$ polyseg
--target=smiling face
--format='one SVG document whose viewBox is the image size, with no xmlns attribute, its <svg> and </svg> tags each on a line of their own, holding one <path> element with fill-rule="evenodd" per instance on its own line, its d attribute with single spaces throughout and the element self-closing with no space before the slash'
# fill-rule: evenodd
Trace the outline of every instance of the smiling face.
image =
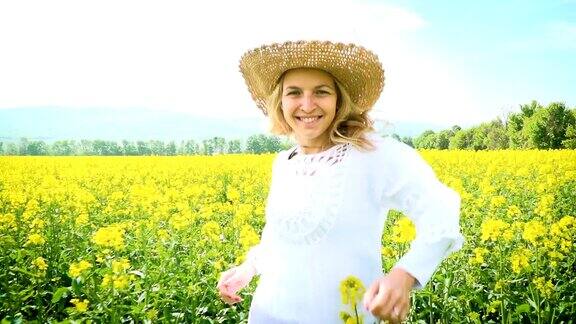
<svg viewBox="0 0 576 324">
<path fill-rule="evenodd" d="M 336 112 L 337 98 L 337 92 L 335 83 L 333 77 L 326 72 L 316 69 L 300 68 L 287 71 L 284 77 L 282 87 L 282 100 L 281 98 L 283 116 L 286 122 L 292 129 L 299 144 L 304 148 L 308 147 L 313 151 L 318 151 L 321 147 L 329 145 L 330 139 L 330 128 Z"/>
</svg>

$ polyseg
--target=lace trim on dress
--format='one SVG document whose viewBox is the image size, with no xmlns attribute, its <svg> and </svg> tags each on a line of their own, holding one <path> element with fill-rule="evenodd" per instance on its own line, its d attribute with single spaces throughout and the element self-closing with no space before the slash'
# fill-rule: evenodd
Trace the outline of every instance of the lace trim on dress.
<svg viewBox="0 0 576 324">
<path fill-rule="evenodd" d="M 298 161 L 298 165 L 295 166 L 296 175 L 310 176 L 314 176 L 319 169 L 332 166 L 341 162 L 349 150 L 350 144 L 346 143 L 347 144 L 338 144 L 324 151 L 313 154 L 304 154 L 299 146 L 296 150 L 295 161 Z"/>
<path fill-rule="evenodd" d="M 289 160 L 283 161 L 282 167 L 278 169 L 279 174 L 275 174 L 274 186 L 271 190 L 267 207 L 268 220 L 279 236 L 285 240 L 294 244 L 315 244 L 322 240 L 329 232 L 337 221 L 342 200 L 343 188 L 344 167 L 343 163 L 350 150 L 350 144 L 337 144 L 337 145 L 325 151 L 314 154 L 296 154 Z"/>
</svg>

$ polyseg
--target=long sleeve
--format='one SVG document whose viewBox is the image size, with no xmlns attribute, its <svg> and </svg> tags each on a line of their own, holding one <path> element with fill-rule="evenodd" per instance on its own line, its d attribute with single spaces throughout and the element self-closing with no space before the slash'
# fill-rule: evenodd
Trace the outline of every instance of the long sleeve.
<svg viewBox="0 0 576 324">
<path fill-rule="evenodd" d="M 394 181 L 390 182 L 390 186 L 386 187 L 383 198 L 392 208 L 401 212 L 411 219 L 416 229 L 416 237 L 412 242 L 409 250 L 401 258 L 394 267 L 399 267 L 405 270 L 417 279 L 414 289 L 422 289 L 428 282 L 444 258 L 453 252 L 459 250 L 462 246 L 464 239 L 460 232 L 459 220 L 461 200 L 459 194 L 438 180 L 434 172 L 427 162 L 422 158 L 416 150 L 405 144 L 395 140 L 390 139 L 396 163 L 391 163 Z"/>
<path fill-rule="evenodd" d="M 263 229 L 260 241 L 257 245 L 251 247 L 247 254 L 246 260 L 243 262 L 255 268 L 257 275 L 260 275 L 265 271 L 267 258 L 266 256 L 270 250 L 270 239 L 269 237 L 271 234 L 268 227 L 265 225 Z"/>
</svg>

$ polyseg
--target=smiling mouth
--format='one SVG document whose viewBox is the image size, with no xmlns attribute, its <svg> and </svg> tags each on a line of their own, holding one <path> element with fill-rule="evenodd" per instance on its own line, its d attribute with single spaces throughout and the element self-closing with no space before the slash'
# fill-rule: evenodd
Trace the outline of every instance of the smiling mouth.
<svg viewBox="0 0 576 324">
<path fill-rule="evenodd" d="M 306 117 L 302 117 L 296 116 L 296 120 L 297 119 L 306 123 L 311 123 L 316 121 L 323 117 L 324 116 L 318 116 Z"/>
</svg>

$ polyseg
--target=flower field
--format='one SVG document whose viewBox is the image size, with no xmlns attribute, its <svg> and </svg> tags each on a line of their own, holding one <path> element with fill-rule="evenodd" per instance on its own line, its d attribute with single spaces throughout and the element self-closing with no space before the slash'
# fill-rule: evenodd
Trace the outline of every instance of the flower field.
<svg viewBox="0 0 576 324">
<path fill-rule="evenodd" d="M 264 205 L 267 194 L 273 155 L 224 155 L 205 157 L 0 157 L 0 320 L 48 322 L 86 320 L 101 322 L 158 322 L 245 323 L 256 279 L 242 293 L 244 301 L 231 307 L 220 301 L 216 288 L 220 272 L 242 261 L 249 248 L 258 242 L 264 222 Z M 409 323 L 502 322 L 567 323 L 576 316 L 576 150 L 556 151 L 421 151 L 422 156 L 432 165 L 441 180 L 460 193 L 462 198 L 461 223 L 466 242 L 463 249 L 444 261 L 427 288 L 414 294 Z M 392 211 L 382 239 L 382 258 L 387 270 L 405 252 L 416 233 L 410 221 L 400 213 Z M 342 300 L 354 306 L 355 292 L 347 292 Z"/>
</svg>

